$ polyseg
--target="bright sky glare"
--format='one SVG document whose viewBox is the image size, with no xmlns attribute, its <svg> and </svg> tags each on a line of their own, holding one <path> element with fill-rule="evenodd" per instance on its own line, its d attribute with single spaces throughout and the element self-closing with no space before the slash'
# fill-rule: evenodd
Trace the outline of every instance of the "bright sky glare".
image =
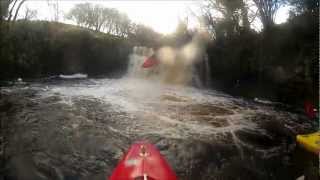
<svg viewBox="0 0 320 180">
<path fill-rule="evenodd" d="M 120 0 L 116 1 L 106 0 L 59 0 L 59 4 L 60 16 L 59 21 L 67 23 L 73 23 L 63 18 L 64 14 L 68 12 L 75 4 L 89 2 L 93 4 L 101 4 L 102 6 L 114 8 L 118 9 L 121 12 L 126 13 L 133 22 L 138 23 L 144 24 L 154 29 L 155 31 L 166 34 L 174 32 L 180 19 L 183 20 L 188 17 L 189 26 L 194 27 L 198 25 L 197 18 L 190 12 L 194 12 L 199 15 L 199 5 L 200 1 L 184 0 L 170 0 L 142 0 L 138 1 L 132 0 Z M 26 7 L 37 10 L 37 19 L 44 20 L 52 20 L 54 16 L 54 12 L 52 6 L 50 8 L 49 4 L 56 2 L 56 0 L 52 0 L 48 2 L 47 0 L 28 0 L 23 6 L 19 16 L 23 16 Z M 288 8 L 283 8 L 279 10 L 275 20 L 278 24 L 279 23 L 285 22 L 288 16 Z M 259 28 L 259 22 L 257 22 L 256 28 L 260 29 Z"/>
</svg>

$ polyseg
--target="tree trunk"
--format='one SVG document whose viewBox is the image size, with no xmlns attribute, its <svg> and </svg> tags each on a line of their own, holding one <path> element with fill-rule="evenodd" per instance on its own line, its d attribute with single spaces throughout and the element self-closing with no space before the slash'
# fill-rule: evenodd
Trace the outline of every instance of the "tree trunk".
<svg viewBox="0 0 320 180">
<path fill-rule="evenodd" d="M 15 0 L 10 10 L 9 9 L 9 13 L 8 22 L 10 22 L 12 17 L 13 10 L 18 0 Z"/>
<path fill-rule="evenodd" d="M 248 8 L 243 0 L 242 0 L 241 5 L 241 14 L 243 26 L 245 30 L 249 30 L 250 29 L 250 25 L 248 17 Z"/>
<path fill-rule="evenodd" d="M 15 22 L 19 11 L 22 5 L 26 0 L 21 0 L 21 1 L 18 6 L 16 10 L 15 15 L 13 21 Z"/>
</svg>

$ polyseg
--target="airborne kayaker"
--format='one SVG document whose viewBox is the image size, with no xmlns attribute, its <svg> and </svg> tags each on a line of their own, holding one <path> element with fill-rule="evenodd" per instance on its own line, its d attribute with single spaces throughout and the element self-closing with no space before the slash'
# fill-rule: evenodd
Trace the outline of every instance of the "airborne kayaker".
<svg viewBox="0 0 320 180">
<path fill-rule="evenodd" d="M 143 68 L 149 68 L 155 66 L 159 64 L 159 61 L 156 57 L 154 52 L 153 55 L 147 58 L 142 65 Z"/>
</svg>

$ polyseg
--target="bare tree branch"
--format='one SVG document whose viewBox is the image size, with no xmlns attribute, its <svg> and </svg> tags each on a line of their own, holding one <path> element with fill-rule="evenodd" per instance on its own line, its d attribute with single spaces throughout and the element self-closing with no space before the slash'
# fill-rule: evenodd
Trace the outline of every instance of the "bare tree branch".
<svg viewBox="0 0 320 180">
<path fill-rule="evenodd" d="M 279 9 L 283 0 L 253 0 L 257 7 L 259 12 L 260 18 L 262 22 L 265 29 L 267 29 L 274 24 L 274 21 L 277 10 Z"/>
<path fill-rule="evenodd" d="M 26 0 L 21 0 L 15 12 L 15 15 L 13 21 L 16 21 L 17 16 L 22 5 Z"/>
<path fill-rule="evenodd" d="M 10 23 L 13 13 L 13 11 L 17 2 L 19 1 L 17 0 L 11 0 L 9 3 L 9 7 L 11 3 L 14 2 L 9 11 L 8 23 L 9 21 Z"/>
</svg>

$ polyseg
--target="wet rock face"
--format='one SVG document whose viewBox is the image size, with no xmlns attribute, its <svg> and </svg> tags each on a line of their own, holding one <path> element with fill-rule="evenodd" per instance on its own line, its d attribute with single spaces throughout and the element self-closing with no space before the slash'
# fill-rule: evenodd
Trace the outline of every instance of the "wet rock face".
<svg viewBox="0 0 320 180">
<path fill-rule="evenodd" d="M 119 81 L 114 84 L 107 80 L 96 82 L 67 83 L 37 84 L 24 87 L 16 87 L 4 88 L 0 90 L 0 116 L 2 125 L 1 138 L 1 143 L 5 148 L 1 156 L 5 161 L 1 171 L 5 179 L 14 180 L 18 179 L 47 180 L 65 180 L 104 179 L 109 176 L 124 152 L 137 140 L 145 139 L 156 145 L 175 171 L 180 179 L 278 179 L 291 179 L 296 176 L 292 173 L 294 150 L 294 143 L 293 139 L 296 133 L 305 133 L 312 130 L 313 125 L 302 116 L 282 111 L 277 111 L 273 106 L 264 106 L 237 99 L 224 95 L 214 93 L 209 95 L 195 89 L 184 92 L 170 89 L 163 92 L 151 101 L 147 98 L 139 99 L 130 94 L 136 86 L 128 86 Z"/>
</svg>

